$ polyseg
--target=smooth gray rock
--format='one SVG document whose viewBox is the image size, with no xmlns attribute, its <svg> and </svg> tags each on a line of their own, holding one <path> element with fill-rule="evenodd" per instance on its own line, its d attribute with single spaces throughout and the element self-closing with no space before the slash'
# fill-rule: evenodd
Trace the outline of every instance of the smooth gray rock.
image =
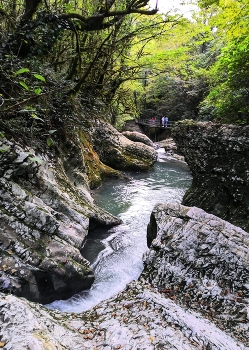
<svg viewBox="0 0 249 350">
<path fill-rule="evenodd" d="M 6 350 L 34 349 L 39 350 L 48 349 L 90 349 L 111 350 L 118 349 L 131 350 L 135 349 L 194 350 L 249 350 L 248 323 L 248 262 L 247 253 L 249 244 L 247 232 L 199 209 L 169 204 L 156 206 L 153 211 L 150 226 L 154 228 L 151 247 L 145 257 L 145 269 L 139 280 L 129 283 L 124 291 L 84 313 L 67 313 L 46 309 L 40 305 L 11 295 L 0 294 L 0 339 Z M 244 273 L 235 274 L 236 266 Z M 217 266 L 208 263 L 215 259 Z M 228 284 L 233 287 L 227 291 Z"/>
<path fill-rule="evenodd" d="M 90 349 L 110 350 L 119 349 L 129 350 L 138 349 L 150 350 L 157 349 L 170 350 L 174 349 L 183 350 L 249 350 L 244 344 L 220 329 L 213 323 L 196 312 L 182 308 L 173 301 L 154 291 L 143 283 L 137 281 L 129 284 L 126 289 L 115 297 L 103 302 L 92 310 L 78 314 L 63 313 L 45 309 L 39 305 L 11 296 L 0 295 L 0 334 L 1 340 L 5 345 L 4 350 L 19 350 L 30 349 L 41 350 L 49 348 L 58 350 L 67 349 L 77 349 L 81 350 Z"/>
<path fill-rule="evenodd" d="M 141 142 L 151 147 L 154 147 L 154 143 L 151 141 L 149 137 L 141 133 L 133 131 L 123 131 L 122 134 L 130 140 L 136 142 Z"/>
<path fill-rule="evenodd" d="M 249 234 L 241 229 L 213 215 L 209 214 L 198 208 L 172 204 L 159 204 L 153 210 L 148 228 L 147 238 L 150 250 L 145 258 L 145 267 L 142 276 L 150 282 L 155 289 L 184 307 L 200 312 L 205 316 L 235 336 L 248 342 L 249 318 L 249 292 L 248 288 L 249 270 Z"/>
<path fill-rule="evenodd" d="M 98 122 L 93 130 L 92 137 L 93 144 L 95 151 L 99 154 L 100 159 L 103 163 L 108 165 L 115 169 L 122 170 L 148 170 L 152 168 L 157 159 L 157 153 L 153 147 L 148 146 L 143 143 L 139 142 L 135 142 L 128 139 L 109 124 L 102 121 L 98 121 Z"/>
<path fill-rule="evenodd" d="M 99 121 L 96 125 L 89 122 L 86 129 L 75 130 L 74 138 L 64 138 L 59 134 L 55 148 L 39 151 L 1 137 L 0 142 L 1 149 L 0 158 L 0 218 L 1 222 L 0 233 L 0 290 L 46 304 L 56 299 L 65 299 L 81 291 L 90 287 L 94 279 L 94 275 L 87 260 L 82 257 L 80 250 L 83 246 L 89 231 L 101 226 L 109 227 L 122 223 L 119 219 L 96 206 L 90 193 L 90 189 L 99 185 L 104 177 L 110 176 L 115 177 L 125 176 L 115 169 L 131 170 L 129 169 L 146 170 L 152 167 L 157 157 L 156 151 L 152 147 L 130 141 L 108 124 Z M 92 147 L 97 146 L 100 157 Z"/>
</svg>

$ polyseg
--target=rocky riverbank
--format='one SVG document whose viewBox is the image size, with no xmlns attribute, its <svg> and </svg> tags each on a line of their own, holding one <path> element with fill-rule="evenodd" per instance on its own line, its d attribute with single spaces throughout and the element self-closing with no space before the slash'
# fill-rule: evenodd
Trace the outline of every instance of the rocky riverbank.
<svg viewBox="0 0 249 350">
<path fill-rule="evenodd" d="M 100 184 L 103 178 L 113 176 L 124 176 L 118 169 L 126 170 L 131 168 L 145 170 L 152 167 L 157 157 L 156 150 L 140 142 L 131 141 L 107 124 L 100 121 L 86 130 L 78 130 L 76 137 L 69 139 L 65 137 L 58 137 L 53 148 L 43 151 L 23 145 L 16 141 L 7 139 L 1 133 L 0 146 L 0 217 L 1 221 L 0 236 L 0 291 L 24 297 L 30 300 L 42 303 L 49 303 L 58 298 L 65 299 L 82 290 L 89 288 L 94 280 L 94 275 L 87 260 L 83 258 L 80 252 L 90 229 L 100 226 L 113 226 L 121 223 L 120 220 L 95 205 L 90 193 L 91 188 Z"/>
<path fill-rule="evenodd" d="M 170 349 L 187 350 L 249 350 L 249 288 L 248 283 L 249 235 L 246 231 L 198 208 L 172 204 L 158 204 L 154 209 L 148 224 L 147 241 L 150 248 L 144 257 L 144 270 L 138 281 L 130 282 L 124 291 L 86 312 L 80 313 L 66 313 L 47 309 L 39 303 L 32 302 L 18 296 L 45 303 L 56 298 L 64 298 L 91 285 L 94 276 L 87 261 L 81 256 L 80 250 L 90 229 L 99 226 L 112 226 L 120 223 L 119 219 L 97 207 L 91 197 L 90 189 L 99 185 L 105 176 L 124 176 L 119 170 L 132 169 L 150 169 L 156 158 L 156 151 L 142 142 L 143 136 L 131 134 L 130 138 L 136 137 L 136 142 L 127 138 L 105 123 L 99 122 L 85 130 L 78 131 L 75 140 L 58 139 L 56 149 L 41 152 L 12 140 L 2 137 L 0 144 L 0 195 L 1 220 L 0 239 L 0 290 L 0 325 L 0 348 L 11 350 L 75 349 L 82 350 L 89 349 L 112 350 L 117 349 L 134 350 Z M 181 123 L 175 128 L 177 148 L 184 156 L 196 178 L 194 186 L 209 174 L 216 174 L 217 188 L 223 193 L 225 180 L 234 181 L 232 189 L 238 182 L 238 195 L 245 187 L 247 170 L 244 157 L 248 144 L 245 130 L 203 123 L 191 124 Z M 222 154 L 226 154 L 228 167 L 222 162 L 221 171 L 209 169 L 208 165 L 216 166 L 222 158 Z M 236 148 L 231 152 L 233 161 L 237 160 L 233 171 L 227 153 L 232 148 L 231 144 Z M 207 145 L 212 149 L 212 136 L 216 145 L 212 158 L 208 156 Z M 240 199 L 246 200 L 246 196 L 232 197 L 231 207 Z M 195 130 L 201 146 L 190 138 Z M 218 196 L 215 208 L 221 208 L 217 203 L 222 199 Z M 240 169 L 242 181 L 237 180 Z M 224 136 L 224 142 L 216 140 Z M 217 174 L 223 174 L 224 182 Z"/>
<path fill-rule="evenodd" d="M 199 312 L 205 317 L 215 323 L 222 329 L 232 333 L 243 340 L 248 339 L 249 315 L 249 286 L 248 282 L 249 274 L 248 264 L 249 254 L 249 234 L 241 229 L 213 215 L 209 214 L 198 208 L 167 204 L 169 205 L 159 205 L 153 210 L 148 228 L 148 244 L 151 248 L 145 260 L 145 268 L 143 275 L 157 290 L 184 307 Z"/>
<path fill-rule="evenodd" d="M 124 291 L 84 313 L 65 313 L 46 309 L 39 304 L 29 302 L 11 295 L 8 296 L 1 294 L 0 307 L 0 340 L 6 350 L 41 349 L 106 349 L 110 350 L 119 349 L 131 350 L 136 349 L 150 350 L 155 349 L 202 350 L 247 350 L 249 345 L 248 329 L 249 325 L 248 270 L 248 261 L 249 235 L 242 230 L 200 209 L 167 204 L 169 205 L 157 205 L 152 214 L 148 231 L 148 240 L 151 244 L 151 249 L 145 257 L 145 269 L 139 280 L 130 283 Z"/>
</svg>

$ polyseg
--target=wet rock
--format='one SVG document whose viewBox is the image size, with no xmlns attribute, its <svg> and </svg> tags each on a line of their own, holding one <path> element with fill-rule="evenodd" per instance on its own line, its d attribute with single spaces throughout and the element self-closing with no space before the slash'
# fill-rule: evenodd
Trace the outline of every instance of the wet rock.
<svg viewBox="0 0 249 350">
<path fill-rule="evenodd" d="M 148 229 L 148 244 L 152 246 L 145 258 L 145 269 L 139 280 L 130 283 L 127 288 L 116 296 L 101 303 L 87 312 L 76 314 L 49 310 L 40 305 L 15 296 L 10 293 L 47 303 L 55 299 L 63 299 L 90 285 L 94 277 L 88 263 L 79 252 L 86 238 L 90 226 L 95 227 L 99 225 L 110 226 L 120 223 L 118 219 L 96 207 L 89 192 L 90 182 L 88 177 L 98 149 L 103 160 L 108 159 L 115 165 L 129 169 L 137 151 L 138 156 L 137 169 L 146 169 L 153 164 L 154 154 L 150 147 L 131 141 L 107 127 L 106 137 L 101 126 L 97 125 L 90 130 L 88 137 L 93 137 L 95 150 L 81 134 L 81 147 L 69 142 L 57 158 L 45 153 L 40 154 L 29 148 L 22 147 L 13 141 L 1 140 L 1 148 L 6 150 L 0 154 L 0 289 L 5 292 L 0 294 L 0 346 L 7 350 L 40 349 L 126 349 L 231 350 L 249 350 L 248 332 L 249 316 L 248 256 L 249 238 L 245 231 L 195 207 L 191 208 L 178 205 L 158 205 L 153 211 Z M 107 169 L 101 165 L 99 176 Z M 112 152 L 121 156 L 112 156 Z"/>
<path fill-rule="evenodd" d="M 112 349 L 122 349 L 126 350 L 141 349 L 147 350 L 158 349 L 169 350 L 173 349 L 184 350 L 244 350 L 248 349 L 243 343 L 229 335 L 196 312 L 184 309 L 168 298 L 151 289 L 145 282 L 134 281 L 128 285 L 126 289 L 115 297 L 103 302 L 92 310 L 78 314 L 63 313 L 45 309 L 39 305 L 11 296 L 1 295 L 0 304 L 0 336 L 7 350 L 13 349 L 18 350 L 29 349 L 35 346 L 35 350 L 41 350 L 48 346 L 59 350 L 66 349 Z"/>
<path fill-rule="evenodd" d="M 157 142 L 156 143 L 157 146 L 160 147 L 164 148 L 166 152 L 177 153 L 177 148 L 176 144 L 173 139 L 174 138 L 170 138 Z"/>
<path fill-rule="evenodd" d="M 119 219 L 95 206 L 89 192 L 87 177 L 82 176 L 78 188 L 74 184 L 74 173 L 76 168 L 84 167 L 83 158 L 73 161 L 74 167 L 71 171 L 68 162 L 66 170 L 61 157 L 55 161 L 45 154 L 38 154 L 30 148 L 23 148 L 17 142 L 1 139 L 1 148 L 5 147 L 5 151 L 0 154 L 0 167 L 1 171 L 0 186 L 0 290 L 7 293 L 11 293 L 42 303 L 48 303 L 58 298 L 65 299 L 82 290 L 89 288 L 94 280 L 94 275 L 87 260 L 82 257 L 80 251 L 86 239 L 90 225 L 98 226 L 112 226 L 121 223 Z"/>
<path fill-rule="evenodd" d="M 249 319 L 248 315 L 249 303 L 249 292 L 246 286 L 249 276 L 248 260 L 249 254 L 249 234 L 241 229 L 227 222 L 196 207 L 189 207 L 173 204 L 159 205 L 154 208 L 148 228 L 148 242 L 151 248 L 145 259 L 145 269 L 142 276 L 151 282 L 153 287 L 168 298 L 187 308 L 200 312 L 206 317 L 223 329 L 231 333 L 242 341 L 248 341 Z"/>
<path fill-rule="evenodd" d="M 129 140 L 106 123 L 99 122 L 99 125 L 89 124 L 87 130 L 81 130 L 75 131 L 74 138 L 58 137 L 56 148 L 50 150 L 38 151 L 29 147 L 22 146 L 16 142 L 1 138 L 0 171 L 0 218 L 1 222 L 0 235 L 0 290 L 43 303 L 49 303 L 56 299 L 65 299 L 80 291 L 89 288 L 93 282 L 94 275 L 87 260 L 82 257 L 80 251 L 84 244 L 89 231 L 101 226 L 110 227 L 121 223 L 121 220 L 108 213 L 95 205 L 89 189 L 99 185 L 104 177 L 111 176 L 121 177 L 122 173 L 114 169 L 149 169 L 156 160 L 157 155 L 154 149 L 141 143 L 136 143 Z M 99 151 L 104 163 L 93 148 L 92 140 L 101 147 Z"/>
<path fill-rule="evenodd" d="M 173 139 L 174 138 L 168 138 L 166 139 L 155 143 L 155 144 L 157 148 L 164 148 L 166 153 L 168 157 L 181 161 L 185 162 L 185 160 L 183 156 L 179 154 L 178 153 L 176 144 Z"/>
<path fill-rule="evenodd" d="M 249 236 L 245 231 L 199 209 L 170 204 L 156 206 L 152 214 L 154 231 L 150 250 L 145 257 L 145 269 L 138 281 L 133 281 L 127 285 L 126 289 L 115 296 L 101 303 L 90 310 L 82 313 L 67 313 L 46 309 L 40 305 L 12 295 L 0 294 L 0 338 L 6 350 L 32 349 L 41 350 L 48 347 L 60 350 L 65 349 L 112 349 L 131 350 L 135 349 L 194 350 L 249 350 L 248 324 L 248 258 Z"/>
<path fill-rule="evenodd" d="M 249 227 L 249 168 L 247 159 L 249 152 L 249 126 L 222 125 L 209 122 L 195 122 L 187 120 L 176 124 L 172 131 L 172 135 L 176 143 L 178 151 L 184 156 L 193 176 L 193 182 L 191 187 L 186 193 L 183 199 L 183 204 L 190 206 L 197 206 L 212 214 L 216 215 L 248 231 Z"/>
</svg>

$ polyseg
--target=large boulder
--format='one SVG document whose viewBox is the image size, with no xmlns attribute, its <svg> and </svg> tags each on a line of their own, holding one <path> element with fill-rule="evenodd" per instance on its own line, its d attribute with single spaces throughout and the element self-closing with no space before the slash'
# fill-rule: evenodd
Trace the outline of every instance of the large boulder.
<svg viewBox="0 0 249 350">
<path fill-rule="evenodd" d="M 113 127 L 109 124 L 102 121 L 98 121 L 96 125 L 92 134 L 92 138 L 93 146 L 95 150 L 99 156 L 100 160 L 105 164 L 115 169 L 122 170 L 133 170 L 137 171 L 142 170 L 148 170 L 152 168 L 157 159 L 157 153 L 153 147 L 148 146 L 143 143 L 139 142 L 135 142 L 130 140 L 119 132 Z"/>
<path fill-rule="evenodd" d="M 134 132 L 143 133 L 143 128 L 142 130 L 141 124 L 140 126 L 137 122 L 137 119 L 132 119 L 134 120 L 126 120 L 122 127 L 122 131 L 129 131 Z"/>
<path fill-rule="evenodd" d="M 94 280 L 94 275 L 87 260 L 81 255 L 80 251 L 86 239 L 89 229 L 98 225 L 111 226 L 119 224 L 121 221 L 95 205 L 89 191 L 89 185 L 87 176 L 84 172 L 84 158 L 79 147 L 77 152 L 72 150 L 76 147 L 67 145 L 66 152 L 70 152 L 71 158 L 66 153 L 57 158 L 45 153 L 39 154 L 29 147 L 22 146 L 16 142 L 1 138 L 0 147 L 0 219 L 1 223 L 0 234 L 0 290 L 43 303 L 48 303 L 58 298 L 65 299 L 82 290 L 90 287 Z"/>
<path fill-rule="evenodd" d="M 136 142 L 141 142 L 151 147 L 154 147 L 154 143 L 151 141 L 149 137 L 141 133 L 133 131 L 123 131 L 122 134 L 130 140 Z"/>
<path fill-rule="evenodd" d="M 249 269 L 248 265 L 249 249 L 249 234 L 241 229 L 213 215 L 208 214 L 201 209 L 174 204 L 158 204 L 153 210 L 148 228 L 147 238 L 150 249 L 145 258 L 145 267 L 142 277 L 149 281 L 155 289 L 184 307 L 200 312 L 206 317 L 216 323 L 221 328 L 239 338 L 248 340 L 249 320 Z"/>
<path fill-rule="evenodd" d="M 193 175 L 193 180 L 191 188 L 187 191 L 183 199 L 183 205 L 196 206 L 201 208 L 208 212 L 218 216 L 246 230 L 249 230 L 249 164 L 247 160 L 249 152 L 249 126 L 222 125 L 209 122 L 195 122 L 188 120 L 177 123 L 173 129 L 172 134 L 177 146 L 178 152 L 183 155 Z"/>
</svg>

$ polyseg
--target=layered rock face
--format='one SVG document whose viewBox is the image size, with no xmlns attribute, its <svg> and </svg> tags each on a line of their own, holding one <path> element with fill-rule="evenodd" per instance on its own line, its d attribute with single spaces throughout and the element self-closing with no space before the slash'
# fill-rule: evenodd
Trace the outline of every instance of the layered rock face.
<svg viewBox="0 0 249 350">
<path fill-rule="evenodd" d="M 3 151 L 0 155 L 0 219 L 1 223 L 0 234 L 0 289 L 8 293 L 13 293 L 19 296 L 23 296 L 31 300 L 47 303 L 59 298 L 67 298 L 77 292 L 90 287 L 94 279 L 94 275 L 87 260 L 82 257 L 80 250 L 86 238 L 91 223 L 102 225 L 114 225 L 119 224 L 120 220 L 98 208 L 94 204 L 89 193 L 86 179 L 82 173 L 80 189 L 73 185 L 68 176 L 70 166 L 65 170 L 60 158 L 56 163 L 50 160 L 44 155 L 35 155 L 34 149 L 24 148 L 14 142 L 2 138 L 0 147 Z M 79 169 L 75 167 L 70 173 L 76 172 L 78 181 L 80 177 Z"/>
<path fill-rule="evenodd" d="M 213 215 L 208 214 L 199 208 L 168 204 L 162 205 L 158 204 L 153 210 L 148 228 L 148 244 L 151 248 L 145 259 L 145 268 L 143 275 L 157 290 L 184 307 L 200 312 L 209 319 L 218 324 L 221 329 L 225 329 L 240 339 L 248 342 L 249 318 L 249 268 L 248 264 L 249 258 L 249 234 L 241 229 Z"/>
<path fill-rule="evenodd" d="M 184 121 L 177 124 L 173 129 L 172 134 L 177 146 L 178 151 L 184 156 L 193 176 L 193 181 L 192 185 L 183 198 L 183 204 L 190 206 L 196 206 L 201 208 L 208 212 L 216 215 L 248 231 L 249 229 L 249 166 L 248 162 L 249 146 L 249 126 L 242 127 L 231 125 L 220 125 L 208 122 L 207 123 L 201 122 Z"/>
<path fill-rule="evenodd" d="M 152 245 L 145 257 L 145 269 L 139 280 L 131 282 L 124 291 L 84 313 L 74 314 L 45 309 L 41 306 L 12 296 L 6 296 L 0 293 L 0 340 L 6 350 L 32 349 L 41 350 L 46 348 L 57 349 L 122 349 L 126 350 L 141 349 L 149 350 L 156 349 L 173 350 L 248 350 L 249 343 L 248 330 L 249 326 L 248 269 L 249 235 L 245 231 L 199 209 L 167 204 L 154 207 L 148 231 L 148 240 Z"/>
<path fill-rule="evenodd" d="M 65 299 L 80 291 L 90 288 L 94 280 L 94 275 L 87 260 L 81 255 L 80 250 L 83 246 L 89 231 L 99 226 L 113 226 L 121 223 L 120 220 L 95 205 L 90 194 L 90 188 L 99 185 L 104 177 L 117 176 L 124 176 L 120 172 L 103 163 L 93 149 L 92 144 L 92 134 L 96 143 L 104 145 L 106 138 L 104 134 L 95 132 L 94 124 L 88 131 L 78 130 L 74 139 L 58 138 L 56 148 L 45 151 L 39 151 L 4 138 L 0 139 L 0 284 L 0 290 L 7 293 L 12 293 L 40 303 L 49 303 L 56 299 Z M 130 141 L 110 127 L 114 140 L 108 139 L 108 149 L 103 148 L 107 158 L 110 150 L 111 163 L 118 168 L 129 168 L 132 163 L 136 164 L 136 168 L 144 170 L 153 165 L 155 158 L 154 150 L 150 147 Z M 124 156 L 119 154 L 125 149 Z"/>
</svg>

